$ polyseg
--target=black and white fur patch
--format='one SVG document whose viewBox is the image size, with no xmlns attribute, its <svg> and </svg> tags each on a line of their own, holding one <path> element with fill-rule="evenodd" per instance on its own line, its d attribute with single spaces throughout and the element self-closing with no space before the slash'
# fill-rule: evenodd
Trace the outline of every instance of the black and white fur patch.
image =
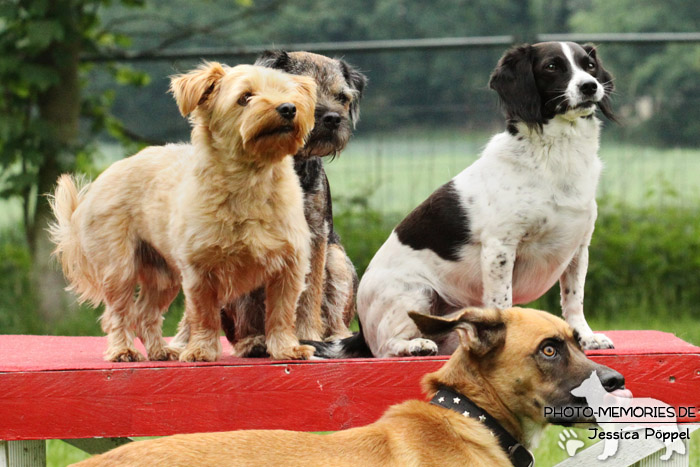
<svg viewBox="0 0 700 467">
<path fill-rule="evenodd" d="M 459 259 L 459 252 L 461 247 L 468 243 L 470 238 L 469 221 L 466 208 L 460 203 L 458 194 L 452 180 L 438 189 L 426 200 L 409 214 L 397 227 L 395 231 L 401 243 L 409 245 L 418 250 L 427 248 L 433 251 L 443 259 L 455 261 Z M 439 230 L 434 229 L 436 225 L 440 226 Z"/>
<path fill-rule="evenodd" d="M 376 254 L 360 283 L 357 306 L 366 341 L 375 357 L 452 353 L 457 342 L 451 338 L 438 344 L 422 336 L 407 313 L 413 311 L 429 314 L 443 314 L 460 307 L 473 306 L 506 308 L 537 299 L 559 281 L 561 286 L 563 316 L 578 334 L 584 348 L 610 348 L 613 344 L 605 335 L 592 333 L 583 315 L 583 289 L 588 260 L 588 248 L 597 214 L 595 197 L 601 166 L 598 155 L 600 121 L 594 116 L 597 107 L 608 119 L 615 119 L 609 99 L 613 88 L 613 77 L 604 68 L 594 47 L 567 42 L 550 42 L 517 47 L 506 52 L 493 72 L 489 84 L 499 95 L 507 120 L 507 130 L 493 137 L 478 160 L 439 189 L 403 220 Z"/>
</svg>

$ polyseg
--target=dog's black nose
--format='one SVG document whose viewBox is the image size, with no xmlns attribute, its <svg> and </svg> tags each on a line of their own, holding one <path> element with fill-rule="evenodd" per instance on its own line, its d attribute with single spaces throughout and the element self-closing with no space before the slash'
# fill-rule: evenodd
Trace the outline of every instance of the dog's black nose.
<svg viewBox="0 0 700 467">
<path fill-rule="evenodd" d="M 290 103 L 283 103 L 276 108 L 277 112 L 284 118 L 288 120 L 292 120 L 296 114 L 296 108 L 294 104 Z"/>
<path fill-rule="evenodd" d="M 607 367 L 603 367 L 602 369 L 598 369 L 597 371 L 600 382 L 607 392 L 611 392 L 619 389 L 624 388 L 625 383 L 625 379 L 623 375 L 616 371 Z"/>
<path fill-rule="evenodd" d="M 598 86 L 596 82 L 592 81 L 588 81 L 580 85 L 579 88 L 581 93 L 586 96 L 592 96 L 597 92 L 597 88 Z"/>
<path fill-rule="evenodd" d="M 329 129 L 335 129 L 339 127 L 341 120 L 340 115 L 336 112 L 328 112 L 324 114 L 322 119 L 325 126 Z"/>
</svg>

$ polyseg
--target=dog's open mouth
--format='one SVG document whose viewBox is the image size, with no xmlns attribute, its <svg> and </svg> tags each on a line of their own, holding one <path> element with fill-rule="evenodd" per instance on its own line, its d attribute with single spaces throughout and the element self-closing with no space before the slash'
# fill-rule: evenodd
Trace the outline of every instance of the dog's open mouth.
<svg viewBox="0 0 700 467">
<path fill-rule="evenodd" d="M 268 128 L 262 131 L 256 135 L 255 139 L 259 139 L 272 136 L 293 132 L 295 127 L 292 125 L 284 125 L 278 127 Z"/>
</svg>

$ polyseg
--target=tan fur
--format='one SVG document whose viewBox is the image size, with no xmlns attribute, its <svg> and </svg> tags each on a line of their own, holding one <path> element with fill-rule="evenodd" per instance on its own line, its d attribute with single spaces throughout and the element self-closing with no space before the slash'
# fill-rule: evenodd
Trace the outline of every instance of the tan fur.
<svg viewBox="0 0 700 467">
<path fill-rule="evenodd" d="M 183 361 L 213 361 L 220 355 L 220 306 L 263 284 L 268 292 L 265 326 L 267 345 L 273 358 L 308 358 L 314 349 L 299 345 L 294 328 L 295 310 L 309 262 L 309 231 L 303 215 L 302 196 L 289 155 L 295 154 L 312 128 L 316 86 L 312 79 L 287 75 L 278 71 L 246 65 L 231 68 L 217 63 L 206 63 L 194 71 L 173 78 L 170 86 L 182 115 L 190 114 L 193 143 L 148 148 L 129 158 L 114 163 L 91 184 L 79 191 L 69 176 L 60 177 L 52 205 L 57 220 L 50 231 L 66 276 L 81 301 L 106 304 L 101 324 L 109 339 L 105 359 L 113 361 L 134 361 L 142 358 L 133 345 L 134 336 L 142 339 L 151 359 L 179 359 Z M 161 336 L 161 318 L 181 286 L 185 294 L 185 318 L 191 332 L 186 348 L 167 348 Z M 285 102 L 296 106 L 296 117 L 291 121 L 284 119 L 276 109 Z M 241 95 L 252 94 L 250 100 L 241 105 Z M 139 286 L 138 298 L 134 304 L 135 287 Z"/>
<path fill-rule="evenodd" d="M 322 338 L 322 330 L 324 326 L 321 313 L 321 306 L 324 293 L 325 271 L 325 266 L 327 246 L 327 242 L 325 237 L 312 239 L 311 250 L 310 273 L 305 277 L 306 287 L 300 298 L 297 309 L 297 336 L 301 339 L 320 341 Z"/>
<path fill-rule="evenodd" d="M 376 422 L 370 425 L 325 435 L 276 430 L 258 430 L 180 435 L 138 442 L 121 447 L 78 464 L 83 467 L 102 465 L 145 466 L 158 465 L 181 466 L 327 465 L 340 466 L 374 465 L 389 466 L 511 466 L 509 459 L 487 427 L 474 418 L 465 417 L 460 413 L 416 399 L 393 406 Z M 546 404 L 550 385 L 575 384 L 582 373 L 596 365 L 587 359 L 573 338 L 572 331 L 564 321 L 544 312 L 514 308 L 505 311 L 467 309 L 459 312 L 451 319 L 427 317 L 418 324 L 425 333 L 432 327 L 459 331 L 461 336 L 459 348 L 442 368 L 424 377 L 423 388 L 430 399 L 440 385 L 450 386 L 467 396 L 493 416 L 513 435 L 527 445 L 529 426 L 541 428 L 547 423 L 540 409 L 533 411 L 532 402 L 535 398 Z M 571 371 L 545 377 L 536 367 L 532 355 L 537 352 L 542 342 L 550 338 L 562 339 L 570 352 L 568 364 Z"/>
<path fill-rule="evenodd" d="M 255 63 L 273 67 L 280 66 L 278 60 L 283 57 L 285 71 L 295 75 L 307 76 L 314 79 L 317 85 L 315 125 L 305 144 L 295 155 L 295 167 L 304 191 L 304 212 L 311 234 L 311 254 L 310 269 L 305 279 L 306 288 L 298 301 L 296 327 L 298 338 L 315 341 L 351 336 L 347 327 L 355 312 L 355 295 L 358 281 L 354 266 L 340 244 L 340 239 L 333 229 L 330 188 L 320 157 L 339 154 L 345 147 L 359 116 L 359 103 L 366 78 L 343 61 L 307 52 L 277 52 L 264 53 Z M 257 290 L 247 296 L 226 305 L 222 310 L 222 326 L 232 346 L 233 354 L 240 357 L 262 357 L 267 355 L 263 335 L 263 323 L 258 319 L 259 311 L 264 305 L 264 292 Z M 189 329 L 183 324 L 172 342 L 182 347 L 189 338 Z M 323 120 L 332 113 L 341 120 L 336 127 L 329 127 Z M 340 95 L 347 97 L 346 101 L 339 100 Z"/>
<path fill-rule="evenodd" d="M 330 340 L 343 339 L 352 335 L 348 327 L 355 313 L 355 298 L 357 286 L 357 277 L 354 267 L 340 244 L 332 244 L 328 246 L 325 267 L 328 279 L 326 281 L 322 307 L 322 316 L 325 322 L 323 339 Z"/>
</svg>

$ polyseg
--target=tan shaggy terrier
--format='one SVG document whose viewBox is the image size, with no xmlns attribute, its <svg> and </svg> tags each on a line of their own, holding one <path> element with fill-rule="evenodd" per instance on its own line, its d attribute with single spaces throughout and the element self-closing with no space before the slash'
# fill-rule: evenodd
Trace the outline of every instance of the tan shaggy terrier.
<svg viewBox="0 0 700 467">
<path fill-rule="evenodd" d="M 316 85 L 312 79 L 257 66 L 243 65 L 232 67 L 207 62 L 193 71 L 173 78 L 170 86 L 183 116 L 189 115 L 192 127 L 191 143 L 147 148 L 132 157 L 114 163 L 92 183 L 80 189 L 69 175 L 61 175 L 51 204 L 57 221 L 50 229 L 65 274 L 80 301 L 89 301 L 95 306 L 106 303 L 101 324 L 109 339 L 105 359 L 112 361 L 137 361 L 143 359 L 133 345 L 134 336 L 142 339 L 150 360 L 215 361 L 220 356 L 220 307 L 264 284 L 266 294 L 265 329 L 267 351 L 276 359 L 303 359 L 313 355 L 313 347 L 300 345 L 295 334 L 295 310 L 309 265 L 309 230 L 303 214 L 302 192 L 290 157 L 300 149 L 314 124 Z M 192 333 L 185 349 L 168 347 L 162 337 L 162 316 L 182 286 L 185 296 L 185 319 Z"/>
</svg>

